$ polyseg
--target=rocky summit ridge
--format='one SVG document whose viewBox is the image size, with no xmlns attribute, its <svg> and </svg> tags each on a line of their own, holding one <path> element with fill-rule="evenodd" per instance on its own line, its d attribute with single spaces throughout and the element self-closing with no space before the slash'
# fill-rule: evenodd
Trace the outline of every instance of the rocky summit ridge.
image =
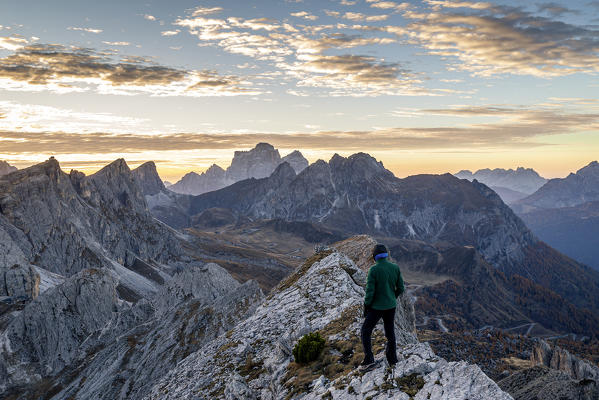
<svg viewBox="0 0 599 400">
<path fill-rule="evenodd" d="M 293 398 L 316 399 L 326 398 L 333 399 L 393 398 L 404 399 L 511 399 L 476 366 L 461 362 L 448 362 L 436 356 L 427 344 L 417 342 L 413 322 L 413 309 L 408 297 L 402 300 L 396 318 L 396 328 L 402 356 L 395 368 L 395 378 L 386 372 L 383 365 L 363 375 L 355 368 L 361 360 L 361 347 L 358 336 L 364 288 L 365 274 L 348 256 L 332 249 L 325 249 L 315 255 L 274 290 L 249 318 L 241 321 L 225 334 L 217 338 L 186 358 L 154 386 L 146 399 L 184 399 L 207 398 L 242 399 L 288 399 Z M 303 334 L 319 331 L 326 340 L 323 356 L 311 365 L 296 364 L 291 353 L 294 344 Z M 375 334 L 376 359 L 382 358 L 381 331 Z"/>
</svg>

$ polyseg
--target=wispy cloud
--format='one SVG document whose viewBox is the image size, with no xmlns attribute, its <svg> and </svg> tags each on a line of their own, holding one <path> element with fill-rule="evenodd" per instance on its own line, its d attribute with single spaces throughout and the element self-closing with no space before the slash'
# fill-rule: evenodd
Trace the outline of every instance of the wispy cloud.
<svg viewBox="0 0 599 400">
<path fill-rule="evenodd" d="M 318 54 L 303 54 L 298 56 L 298 61 L 291 64 L 280 64 L 281 68 L 285 69 L 293 76 L 299 80 L 298 86 L 305 87 L 325 88 L 332 89 L 328 94 L 335 96 L 343 95 L 358 96 L 368 96 L 384 94 L 425 94 L 414 88 L 420 82 L 410 71 L 403 69 L 398 63 L 385 63 L 377 62 L 375 58 L 364 56 L 342 55 L 333 56 Z"/>
<path fill-rule="evenodd" d="M 174 36 L 179 34 L 180 32 L 180 30 L 178 29 L 176 30 L 171 30 L 163 31 L 161 32 L 161 36 Z"/>
<path fill-rule="evenodd" d="M 30 42 L 28 40 L 20 36 L 12 36 L 8 37 L 0 37 L 0 49 L 11 50 L 9 51 L 14 51 L 22 48 Z"/>
<path fill-rule="evenodd" d="M 130 42 L 122 41 L 102 41 L 102 43 L 113 46 L 129 46 L 130 44 Z"/>
<path fill-rule="evenodd" d="M 362 13 L 356 12 L 347 12 L 339 16 L 342 18 L 354 21 L 363 21 L 370 22 L 383 21 L 387 19 L 388 19 L 389 15 L 385 14 L 381 15 L 366 15 Z"/>
<path fill-rule="evenodd" d="M 519 8 L 497 6 L 490 3 L 459 1 L 426 0 L 434 9 L 426 12 L 405 11 L 403 15 L 414 22 L 404 26 L 388 27 L 389 31 L 409 37 L 413 43 L 423 46 L 431 54 L 447 57 L 455 57 L 458 61 L 449 64 L 449 68 L 464 70 L 479 76 L 490 76 L 500 74 L 530 75 L 542 77 L 562 76 L 577 73 L 596 73 L 599 69 L 599 31 L 588 27 L 578 26 L 544 17 L 534 15 Z"/>
<path fill-rule="evenodd" d="M 26 104 L 10 101 L 0 101 L 0 130 L 7 131 L 46 132 L 76 132 L 82 134 L 93 132 L 103 132 L 110 134 L 133 133 L 150 129 L 149 121 L 145 119 L 119 116 L 108 113 L 99 113 L 81 112 L 63 108 L 32 104 Z"/>
<path fill-rule="evenodd" d="M 391 63 L 378 60 L 372 56 L 350 54 L 332 55 L 325 52 L 362 46 L 383 45 L 398 41 L 395 37 L 351 35 L 337 32 L 329 34 L 324 31 L 344 28 L 336 25 L 301 25 L 295 26 L 275 20 L 263 18 L 257 19 L 245 19 L 237 17 L 217 18 L 210 18 L 203 16 L 196 16 L 179 19 L 174 24 L 187 28 L 191 34 L 195 35 L 205 44 L 218 46 L 231 53 L 244 55 L 261 60 L 272 62 L 274 67 L 284 72 L 288 78 L 292 78 L 300 89 L 315 88 L 333 96 L 371 96 L 383 94 L 426 94 L 424 90 L 416 86 L 422 81 L 414 74 L 401 67 L 399 63 Z M 387 15 L 373 16 L 349 12 L 342 15 L 334 14 L 342 18 L 370 21 L 387 19 Z M 290 15 L 300 18 L 311 17 L 309 13 L 302 11 Z M 301 91 L 289 88 L 288 93 L 301 95 Z"/>
<path fill-rule="evenodd" d="M 84 27 L 69 27 L 66 29 L 74 31 L 82 31 L 90 33 L 98 34 L 103 32 L 103 29 L 94 28 Z"/>
<path fill-rule="evenodd" d="M 0 82 L 5 90 L 48 90 L 58 92 L 81 91 L 95 91 L 99 93 L 129 95 L 145 93 L 156 96 L 218 96 L 251 95 L 260 94 L 259 90 L 251 88 L 249 83 L 238 77 L 230 75 L 222 76 L 211 70 L 196 71 L 179 69 L 156 64 L 150 60 L 138 57 L 125 57 L 114 60 L 107 55 L 90 49 L 72 47 L 68 48 L 60 45 L 30 45 L 19 50 L 15 53 L 0 59 Z"/>
<path fill-rule="evenodd" d="M 387 10 L 400 11 L 405 10 L 411 7 L 411 4 L 407 2 L 398 3 L 390 1 L 367 0 L 371 7 L 376 8 Z"/>
<path fill-rule="evenodd" d="M 11 124 L 0 124 L 0 138 L 3 144 L 3 153 L 10 154 L 45 152 L 51 148 L 55 154 L 84 154 L 111 153 L 116 147 L 124 153 L 157 151 L 186 151 L 253 147 L 257 142 L 266 141 L 284 149 L 299 148 L 309 150 L 356 151 L 373 148 L 373 142 L 379 148 L 405 150 L 445 150 L 476 151 L 494 149 L 523 149 L 549 145 L 537 139 L 548 135 L 567 134 L 599 129 L 599 112 L 575 112 L 560 108 L 506 105 L 473 107 L 461 106 L 445 109 L 409 109 L 410 113 L 417 115 L 430 115 L 434 114 L 460 116 L 465 118 L 484 116 L 498 117 L 495 122 L 483 123 L 472 123 L 456 126 L 389 128 L 355 131 L 332 131 L 273 133 L 205 133 L 201 132 L 187 133 L 116 133 L 95 131 L 84 134 L 59 131 L 28 130 L 29 124 L 19 131 L 7 129 Z M 100 116 L 69 112 L 65 114 L 42 107 L 36 106 L 30 109 L 20 109 L 8 118 L 15 121 L 23 115 L 38 121 L 48 119 L 48 113 L 56 122 L 73 115 L 76 120 L 89 118 L 96 123 L 107 125 L 116 119 L 124 124 L 130 124 L 132 128 L 145 122 L 110 115 Z M 13 103 L 1 102 L 0 112 L 6 115 L 5 108 L 14 107 Z M 41 113 L 43 117 L 36 117 L 35 113 Z M 313 125 L 308 129 L 317 129 Z"/>
<path fill-rule="evenodd" d="M 220 7 L 196 7 L 192 12 L 192 16 L 205 15 L 217 14 L 223 11 L 224 10 Z"/>
<path fill-rule="evenodd" d="M 311 14 L 305 11 L 303 11 L 299 12 L 291 13 L 290 15 L 295 17 L 302 18 L 313 21 L 318 19 L 318 16 Z"/>
</svg>

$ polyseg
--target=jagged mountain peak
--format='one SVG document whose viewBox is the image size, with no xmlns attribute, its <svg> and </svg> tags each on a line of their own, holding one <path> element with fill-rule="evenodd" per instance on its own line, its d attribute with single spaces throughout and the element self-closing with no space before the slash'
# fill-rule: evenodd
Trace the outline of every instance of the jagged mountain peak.
<svg viewBox="0 0 599 400">
<path fill-rule="evenodd" d="M 596 161 L 592 161 L 587 165 L 576 172 L 577 175 L 588 175 L 599 176 L 599 167 L 599 163 Z"/>
<path fill-rule="evenodd" d="M 114 173 L 120 174 L 121 173 L 128 173 L 131 171 L 127 163 L 124 158 L 119 158 L 108 164 L 94 174 L 92 175 L 98 175 Z"/>
<path fill-rule="evenodd" d="M 293 151 L 286 156 L 287 157 L 291 156 L 295 157 L 302 156 L 303 158 L 303 154 L 298 150 L 295 150 Z"/>
<path fill-rule="evenodd" d="M 360 152 L 353 154 L 346 158 L 336 154 L 333 156 L 329 162 L 331 169 L 336 176 L 344 176 L 343 181 L 352 182 L 363 180 L 368 180 L 372 179 L 376 176 L 385 179 L 391 179 L 395 178 L 393 174 L 384 167 L 382 163 L 367 153 Z"/>
<path fill-rule="evenodd" d="M 269 179 L 278 184 L 282 184 L 286 182 L 290 182 L 292 180 L 296 177 L 296 172 L 288 162 L 284 162 L 279 165 L 271 175 Z"/>
<path fill-rule="evenodd" d="M 132 171 L 133 175 L 137 181 L 144 195 L 154 195 L 160 193 L 166 189 L 157 171 L 156 164 L 152 161 L 148 161 L 138 167 Z"/>
<path fill-rule="evenodd" d="M 187 178 L 196 177 L 200 176 L 199 174 L 193 171 L 189 171 L 191 172 L 186 173 L 181 180 L 183 180 Z"/>
<path fill-rule="evenodd" d="M 138 213 L 145 213 L 147 208 L 146 202 L 143 195 L 142 190 L 135 177 L 124 159 L 120 158 L 107 165 L 95 173 L 84 178 L 80 183 L 81 195 L 96 206 L 110 207 L 116 210 L 123 208 L 131 210 Z"/>
<path fill-rule="evenodd" d="M 297 174 L 301 173 L 309 164 L 308 160 L 304 157 L 300 151 L 296 150 L 285 156 L 280 160 L 283 162 L 288 162 L 293 168 Z"/>
<path fill-rule="evenodd" d="M 270 151 L 275 150 L 274 146 L 268 143 L 265 142 L 261 142 L 255 145 L 254 150 L 265 151 Z"/>
<path fill-rule="evenodd" d="M 225 171 L 223 168 L 216 164 L 212 164 L 205 172 L 206 174 L 217 173 L 224 173 Z"/>
</svg>

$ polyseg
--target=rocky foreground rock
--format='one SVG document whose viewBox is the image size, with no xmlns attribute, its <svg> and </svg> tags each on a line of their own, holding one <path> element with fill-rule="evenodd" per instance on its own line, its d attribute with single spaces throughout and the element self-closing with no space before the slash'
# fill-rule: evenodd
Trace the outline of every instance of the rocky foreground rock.
<svg viewBox="0 0 599 400">
<path fill-rule="evenodd" d="M 404 316 L 412 310 L 403 310 L 397 314 L 398 343 L 401 347 L 402 359 L 395 368 L 395 378 L 385 371 L 384 364 L 370 372 L 361 375 L 356 368 L 362 357 L 358 335 L 364 290 L 361 285 L 364 281 L 364 273 L 349 257 L 336 251 L 327 249 L 316 254 L 275 289 L 251 316 L 186 358 L 154 386 L 147 399 L 188 399 L 207 398 L 244 399 L 326 398 L 333 399 L 395 398 L 400 399 L 512 399 L 505 393 L 476 366 L 461 362 L 450 363 L 436 356 L 427 344 L 418 343 L 413 326 Z M 310 365 L 295 364 L 291 354 L 293 346 L 303 334 L 319 331 L 327 342 L 322 358 Z M 381 332 L 377 331 L 375 338 L 376 359 L 383 357 Z"/>
</svg>

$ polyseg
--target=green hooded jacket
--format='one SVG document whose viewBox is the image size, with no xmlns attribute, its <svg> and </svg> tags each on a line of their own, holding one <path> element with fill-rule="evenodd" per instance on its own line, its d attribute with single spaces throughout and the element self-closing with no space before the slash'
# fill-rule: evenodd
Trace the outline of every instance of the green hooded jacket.
<svg viewBox="0 0 599 400">
<path fill-rule="evenodd" d="M 386 258 L 380 259 L 369 269 L 365 293 L 364 306 L 379 310 L 385 310 L 395 308 L 397 304 L 396 298 L 404 292 L 404 284 L 400 269 L 396 264 L 392 263 Z"/>
</svg>

